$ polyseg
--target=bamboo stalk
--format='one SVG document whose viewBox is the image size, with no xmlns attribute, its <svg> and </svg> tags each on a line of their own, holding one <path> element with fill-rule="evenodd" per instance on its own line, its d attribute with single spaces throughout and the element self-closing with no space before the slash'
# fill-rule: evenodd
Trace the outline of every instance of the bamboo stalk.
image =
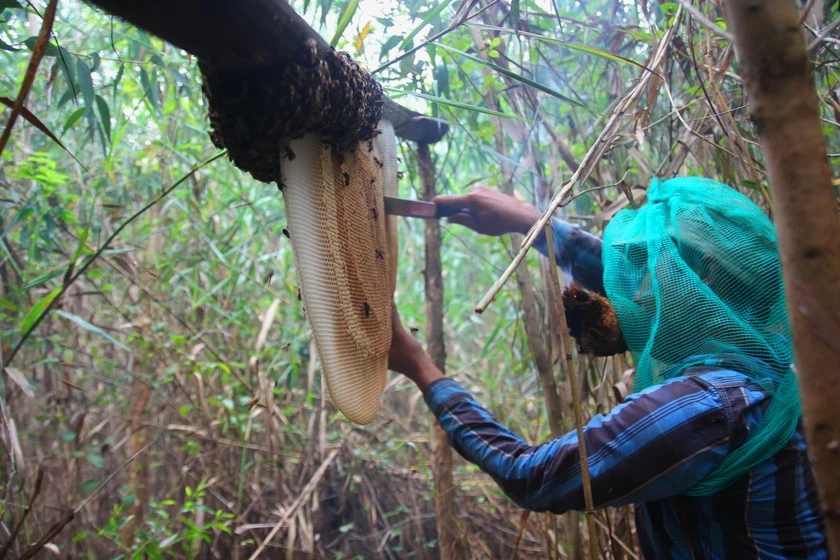
<svg viewBox="0 0 840 560">
<path fill-rule="evenodd" d="M 455 503 L 455 487 L 452 473 L 453 465 L 452 451 L 447 439 L 447 435 L 435 419 L 431 428 L 431 441 L 435 489 L 435 506 L 440 556 L 441 560 L 457 560 L 462 557 L 457 530 L 457 519 Z M 446 355 L 443 328 L 443 290 L 440 223 L 436 220 L 427 220 L 425 224 L 425 284 L 426 306 L 426 334 L 428 352 L 435 364 L 441 372 L 445 372 Z M 417 161 L 425 200 L 431 200 L 436 194 L 436 175 L 428 144 L 419 144 L 417 152 Z"/>
<path fill-rule="evenodd" d="M 551 302 L 559 309 L 557 314 L 559 318 L 559 328 L 562 335 L 562 351 L 564 355 L 572 394 L 572 400 L 579 450 L 582 482 L 586 512 L 585 516 L 589 535 L 589 555 L 591 560 L 598 560 L 598 545 L 596 529 L 594 519 L 594 504 L 591 487 L 591 482 L 588 464 L 587 450 L 583 430 L 583 417 L 580 400 L 580 385 L 575 368 L 571 351 L 572 346 L 561 299 L 556 298 Z M 551 227 L 550 223 L 544 227 L 548 255 L 555 255 Z M 562 288 L 556 266 L 550 267 L 552 280 L 559 290 L 558 294 L 562 293 Z"/>
<path fill-rule="evenodd" d="M 811 66 L 795 6 L 786 0 L 729 0 L 727 16 L 735 37 L 735 46 L 750 104 L 750 115 L 759 134 L 775 204 L 775 217 L 802 402 L 805 433 L 819 489 L 830 549 L 835 557 L 840 556 L 840 426 L 836 412 L 840 394 L 837 370 L 840 358 L 840 223 L 832 183 L 832 171 L 828 162 Z"/>
</svg>

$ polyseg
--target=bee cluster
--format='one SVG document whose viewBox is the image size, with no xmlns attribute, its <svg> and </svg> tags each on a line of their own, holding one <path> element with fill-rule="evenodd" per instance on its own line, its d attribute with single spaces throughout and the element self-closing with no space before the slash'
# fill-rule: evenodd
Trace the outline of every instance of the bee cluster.
<svg viewBox="0 0 840 560">
<path fill-rule="evenodd" d="M 381 117 L 384 100 L 381 86 L 347 54 L 331 48 L 319 56 L 314 40 L 307 40 L 291 60 L 266 67 L 244 71 L 214 68 L 199 62 L 203 77 L 202 90 L 208 101 L 212 141 L 217 147 L 227 149 L 232 162 L 262 182 L 278 181 L 281 152 L 289 140 L 315 132 L 340 155 L 361 141 L 368 141 L 376 135 L 376 126 Z"/>
</svg>

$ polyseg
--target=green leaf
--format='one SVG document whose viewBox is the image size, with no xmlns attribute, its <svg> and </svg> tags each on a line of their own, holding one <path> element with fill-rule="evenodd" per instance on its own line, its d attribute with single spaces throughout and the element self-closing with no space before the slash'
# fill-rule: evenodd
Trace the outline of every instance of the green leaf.
<svg viewBox="0 0 840 560">
<path fill-rule="evenodd" d="M 96 123 L 94 110 L 95 96 L 93 88 L 93 83 L 90 69 L 87 64 L 81 57 L 76 60 L 76 76 L 82 95 L 85 111 L 85 116 L 91 129 L 95 127 Z"/>
<path fill-rule="evenodd" d="M 413 96 L 428 100 L 439 104 L 467 110 L 505 118 L 518 118 L 517 116 L 481 107 L 447 99 L 428 94 L 402 90 L 390 87 L 384 87 L 383 89 L 392 93 Z"/>
<path fill-rule="evenodd" d="M 57 47 L 51 43 L 49 43 L 44 53 L 44 57 L 55 57 L 59 56 L 59 51 Z M 37 41 L 37 37 L 32 36 L 26 39 L 24 43 L 30 50 L 34 51 L 35 45 Z"/>
<path fill-rule="evenodd" d="M 23 6 L 16 0 L 0 0 L 0 12 L 4 9 L 12 8 L 23 9 Z"/>
<path fill-rule="evenodd" d="M 330 46 L 336 46 L 340 38 L 349 24 L 357 9 L 358 8 L 359 0 L 350 0 L 348 3 L 339 19 L 336 31 L 330 42 Z"/>
<path fill-rule="evenodd" d="M 4 297 L 0 296 L 0 307 L 9 311 L 16 312 L 20 310 L 15 304 Z"/>
<path fill-rule="evenodd" d="M 166 66 L 163 60 L 158 54 L 155 54 L 150 57 L 150 61 L 154 64 L 165 70 Z"/>
<path fill-rule="evenodd" d="M 16 294 L 27 291 L 33 288 L 41 285 L 59 276 L 65 272 L 66 268 L 62 267 L 46 273 L 32 280 L 13 292 L 11 294 Z"/>
<path fill-rule="evenodd" d="M 104 467 L 104 460 L 101 455 L 91 453 L 87 455 L 87 459 L 95 468 L 100 469 Z"/>
<path fill-rule="evenodd" d="M 418 26 L 416 26 L 402 42 L 399 49 L 404 49 L 412 42 L 415 37 L 423 28 L 443 11 L 451 2 L 451 0 L 445 0 L 439 3 L 433 10 L 431 10 Z"/>
<path fill-rule="evenodd" d="M 438 42 L 438 46 L 451 53 L 456 53 L 462 57 L 487 67 L 518 82 L 522 83 L 546 93 L 560 100 L 583 109 L 598 116 L 603 116 L 597 112 L 580 102 L 562 94 L 551 88 L 500 66 L 477 57 L 444 45 Z"/>
<path fill-rule="evenodd" d="M 0 50 L 10 51 L 13 52 L 18 50 L 20 49 L 15 48 L 1 40 L 0 41 Z"/>
<path fill-rule="evenodd" d="M 20 326 L 20 330 L 21 334 L 25 334 L 33 327 L 36 322 L 46 311 L 49 306 L 62 291 L 63 287 L 59 286 L 38 301 L 30 310 L 26 315 Z"/>
<path fill-rule="evenodd" d="M 437 93 L 444 97 L 448 96 L 450 91 L 449 84 L 449 70 L 444 63 L 436 65 L 433 73 L 436 81 L 436 93 Z"/>
<path fill-rule="evenodd" d="M 63 126 L 61 134 L 64 135 L 83 115 L 85 111 L 85 107 L 81 107 L 76 110 L 68 117 Z"/>
<path fill-rule="evenodd" d="M 155 112 L 159 110 L 159 105 L 157 95 L 156 87 L 154 87 L 153 83 L 145 69 L 141 69 L 141 83 L 145 93 L 146 98 L 148 98 Z"/>
<path fill-rule="evenodd" d="M 405 38 L 401 35 L 395 35 L 390 37 L 383 43 L 380 54 L 380 59 L 385 58 L 390 51 Z"/>
<path fill-rule="evenodd" d="M 111 120 L 109 108 L 105 99 L 96 94 L 95 99 L 103 129 L 106 137 L 110 140 L 111 136 Z"/>
<path fill-rule="evenodd" d="M 103 338 L 118 347 L 122 349 L 130 352 L 130 349 L 120 342 L 115 339 L 101 328 L 88 322 L 84 319 L 74 314 L 61 310 L 57 310 L 56 314 L 65 318 L 75 323 L 84 329 Z"/>
</svg>

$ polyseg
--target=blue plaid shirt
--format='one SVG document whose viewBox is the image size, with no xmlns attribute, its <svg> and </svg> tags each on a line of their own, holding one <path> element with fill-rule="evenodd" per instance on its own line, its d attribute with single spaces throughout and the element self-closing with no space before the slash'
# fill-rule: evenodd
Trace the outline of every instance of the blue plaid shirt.
<svg viewBox="0 0 840 560">
<path fill-rule="evenodd" d="M 801 429 L 781 451 L 718 494 L 705 497 L 688 496 L 684 493 L 716 468 L 731 450 L 742 444 L 760 420 L 769 400 L 767 394 L 738 372 L 715 368 L 703 368 L 632 395 L 606 415 L 596 415 L 584 428 L 595 507 L 635 505 L 637 535 L 645 558 L 820 559 L 829 557 L 814 479 Z M 458 453 L 490 475 L 513 501 L 525 509 L 558 513 L 585 508 L 580 471 L 578 437 L 574 431 L 540 445 L 530 445 L 502 425 L 453 379 L 442 379 L 430 385 L 424 397 Z M 599 239 L 556 219 L 553 224 L 556 262 L 588 289 L 603 291 Z M 545 253 L 545 243 L 536 247 Z"/>
</svg>

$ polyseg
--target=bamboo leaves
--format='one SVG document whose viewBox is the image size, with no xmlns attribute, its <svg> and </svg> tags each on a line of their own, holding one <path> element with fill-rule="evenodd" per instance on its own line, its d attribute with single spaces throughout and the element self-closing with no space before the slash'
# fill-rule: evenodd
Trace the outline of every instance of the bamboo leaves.
<svg viewBox="0 0 840 560">
<path fill-rule="evenodd" d="M 334 34 L 330 42 L 331 46 L 335 47 L 358 9 L 359 0 L 349 0 L 343 12 L 340 17 Z"/>
</svg>

